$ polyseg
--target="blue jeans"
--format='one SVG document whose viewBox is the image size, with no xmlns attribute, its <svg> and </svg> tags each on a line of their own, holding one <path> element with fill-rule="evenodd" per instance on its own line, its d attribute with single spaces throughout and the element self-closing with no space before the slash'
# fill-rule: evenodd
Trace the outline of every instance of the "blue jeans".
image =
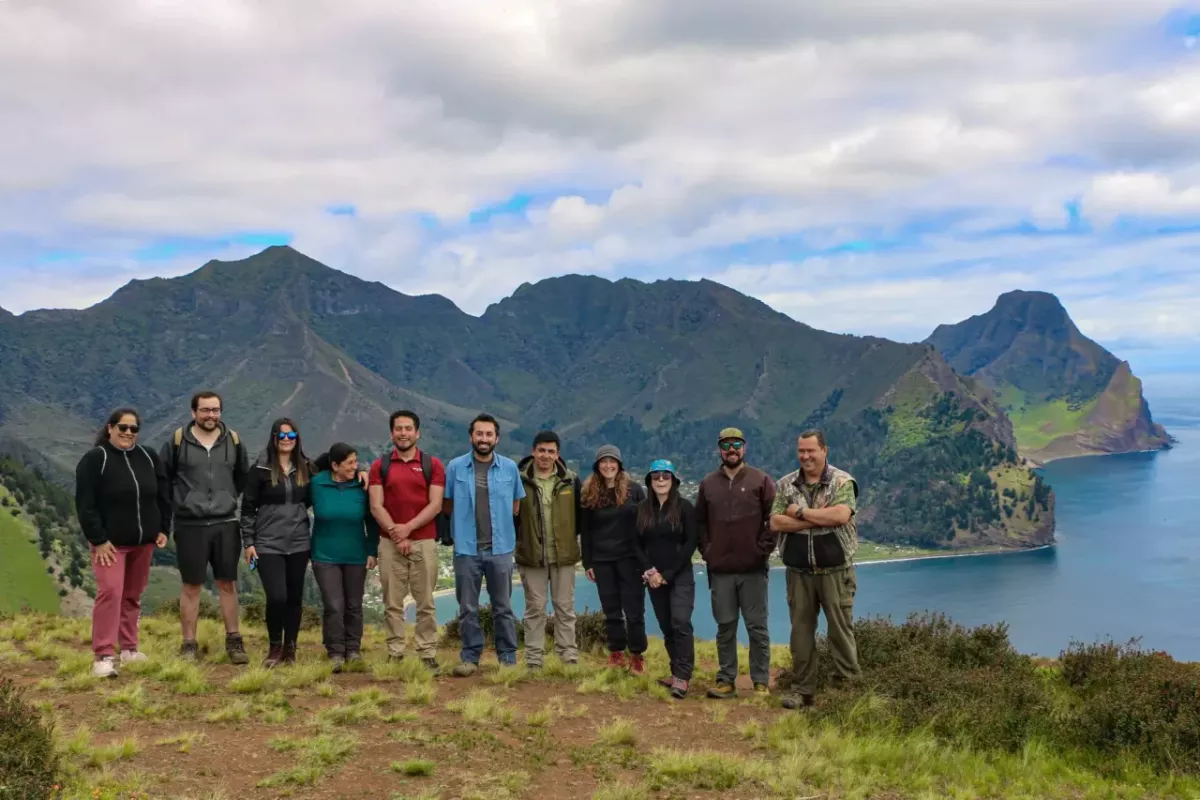
<svg viewBox="0 0 1200 800">
<path fill-rule="evenodd" d="M 484 636 L 479 623 L 479 604 L 482 582 L 485 577 L 491 603 L 494 625 L 496 650 L 500 664 L 516 664 L 517 641 L 516 624 L 511 607 L 511 590 L 514 567 L 513 552 L 494 556 L 489 548 L 483 548 L 477 556 L 455 555 L 454 562 L 457 601 L 459 606 L 458 620 L 461 643 L 461 661 L 478 664 L 483 650 Z"/>
</svg>

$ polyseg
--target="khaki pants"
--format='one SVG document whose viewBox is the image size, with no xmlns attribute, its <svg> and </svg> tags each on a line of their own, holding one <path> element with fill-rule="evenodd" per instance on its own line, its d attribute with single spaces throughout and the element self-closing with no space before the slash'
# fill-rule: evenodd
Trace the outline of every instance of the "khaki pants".
<svg viewBox="0 0 1200 800">
<path fill-rule="evenodd" d="M 575 565 L 545 567 L 520 567 L 525 600 L 524 629 L 526 660 L 527 665 L 541 665 L 543 658 L 547 612 L 548 589 L 554 606 L 555 626 L 553 634 L 555 653 L 565 662 L 576 662 L 578 658 L 575 627 L 576 620 L 575 603 Z"/>
<path fill-rule="evenodd" d="M 793 664 L 793 691 L 805 695 L 815 694 L 817 679 L 816 633 L 818 612 L 824 611 L 827 622 L 827 636 L 834 666 L 835 677 L 846 680 L 858 677 L 859 673 L 856 644 L 852 622 L 853 602 L 857 587 L 855 568 L 824 574 L 814 574 L 790 568 L 786 572 L 786 587 L 792 627 L 790 645 Z"/>
<path fill-rule="evenodd" d="M 414 648 L 420 658 L 435 658 L 438 635 L 434 595 L 438 573 L 437 544 L 435 540 L 413 540 L 411 553 L 407 556 L 400 554 L 391 540 L 383 536 L 379 543 L 378 557 L 387 631 L 387 648 L 390 656 L 404 656 L 406 640 L 405 613 L 405 600 L 411 593 L 416 609 Z"/>
</svg>

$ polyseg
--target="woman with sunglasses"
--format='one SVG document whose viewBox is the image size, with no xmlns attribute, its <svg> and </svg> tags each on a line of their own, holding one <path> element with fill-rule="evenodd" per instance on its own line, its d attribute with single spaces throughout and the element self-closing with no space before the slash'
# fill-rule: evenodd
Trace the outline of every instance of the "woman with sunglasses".
<svg viewBox="0 0 1200 800">
<path fill-rule="evenodd" d="M 580 496 L 580 523 L 582 560 L 588 578 L 596 583 L 600 601 L 606 618 L 606 635 L 609 652 L 608 667 L 619 668 L 626 667 L 625 651 L 627 647 L 631 655 L 628 666 L 631 673 L 638 675 L 644 673 L 644 653 L 647 647 L 644 616 L 645 594 L 634 547 L 637 505 L 646 497 L 643 488 L 632 481 L 623 467 L 619 449 L 611 444 L 598 448 L 591 474 L 582 485 Z"/>
<path fill-rule="evenodd" d="M 172 512 L 170 493 L 165 467 L 154 451 L 136 444 L 141 422 L 135 409 L 121 408 L 112 413 L 98 434 L 93 448 L 83 455 L 76 468 L 76 509 L 81 528 L 89 543 L 96 584 L 96 593 L 92 615 L 93 675 L 104 678 L 117 677 L 116 648 L 119 643 L 121 665 L 147 658 L 138 649 L 138 632 L 142 594 L 147 586 L 154 547 L 166 547 Z"/>
<path fill-rule="evenodd" d="M 692 619 L 695 597 L 695 583 L 691 559 L 698 545 L 694 506 L 679 494 L 680 481 L 671 461 L 659 459 L 651 464 L 646 477 L 649 496 L 639 504 L 637 512 L 637 535 L 634 541 L 637 555 L 670 660 L 671 675 L 659 681 L 679 700 L 686 696 L 695 661 Z"/>
<path fill-rule="evenodd" d="M 266 596 L 266 622 L 269 639 L 269 653 L 262 665 L 267 668 L 295 662 L 298 636 L 302 615 L 303 592 L 311 545 L 310 519 L 312 466 L 304 454 L 298 428 L 292 420 L 283 417 L 273 423 L 267 447 L 259 456 L 248 476 L 241 507 L 242 541 L 247 562 L 259 572 Z"/>
</svg>

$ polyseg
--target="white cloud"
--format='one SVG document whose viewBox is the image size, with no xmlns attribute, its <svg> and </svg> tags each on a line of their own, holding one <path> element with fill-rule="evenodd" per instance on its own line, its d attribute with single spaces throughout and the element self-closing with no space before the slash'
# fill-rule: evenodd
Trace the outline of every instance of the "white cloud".
<svg viewBox="0 0 1200 800">
<path fill-rule="evenodd" d="M 310 0 L 223 0 L 192 4 L 168 0 L 4 0 L 0 6 L 0 275 L 8 280 L 3 304 L 12 309 L 91 303 L 133 275 L 178 274 L 185 261 L 140 261 L 131 254 L 168 237 L 225 240 L 238 231 L 289 231 L 297 247 L 328 263 L 411 292 L 441 291 L 474 313 L 523 282 L 561 273 L 711 275 L 823 327 L 920 339 L 934 324 L 986 309 L 998 291 L 1019 287 L 1058 290 L 1098 336 L 1179 339 L 1200 350 L 1200 333 L 1181 308 L 1198 294 L 1189 270 L 1200 244 L 1184 236 L 1121 239 L 1107 225 L 1121 215 L 1189 221 L 1200 216 L 1200 62 L 1182 43 L 1162 39 L 1168 0 L 1023 2 L 992 0 L 746 0 L 516 0 L 498 5 L 464 0 Z M 521 192 L 538 198 L 527 212 L 467 225 L 468 213 Z M 1065 205 L 1079 199 L 1089 235 L 1030 237 L 1020 226 L 1064 232 L 1078 221 Z M 187 266 L 246 249 L 213 244 Z M 852 242 L 874 243 L 865 253 L 836 250 Z M 354 205 L 354 216 L 329 216 L 334 205 Z M 41 257 L 63 251 L 83 254 L 47 263 Z M 46 284 L 34 270 L 67 278 Z"/>
</svg>

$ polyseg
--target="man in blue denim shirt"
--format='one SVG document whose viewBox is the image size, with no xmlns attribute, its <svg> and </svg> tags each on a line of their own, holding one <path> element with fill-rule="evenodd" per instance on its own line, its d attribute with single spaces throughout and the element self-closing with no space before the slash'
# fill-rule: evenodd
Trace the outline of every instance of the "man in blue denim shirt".
<svg viewBox="0 0 1200 800">
<path fill-rule="evenodd" d="M 450 516 L 455 549 L 454 563 L 462 662 L 451 673 L 457 677 L 469 677 L 477 671 L 484 641 L 478 614 L 482 580 L 486 580 L 492 607 L 497 654 L 501 665 L 515 665 L 517 648 L 516 625 L 510 602 L 516 539 L 514 518 L 526 493 L 515 461 L 494 452 L 500 434 L 498 421 L 490 414 L 479 414 L 470 425 L 472 452 L 456 457 L 446 465 L 446 486 L 442 510 Z"/>
</svg>

